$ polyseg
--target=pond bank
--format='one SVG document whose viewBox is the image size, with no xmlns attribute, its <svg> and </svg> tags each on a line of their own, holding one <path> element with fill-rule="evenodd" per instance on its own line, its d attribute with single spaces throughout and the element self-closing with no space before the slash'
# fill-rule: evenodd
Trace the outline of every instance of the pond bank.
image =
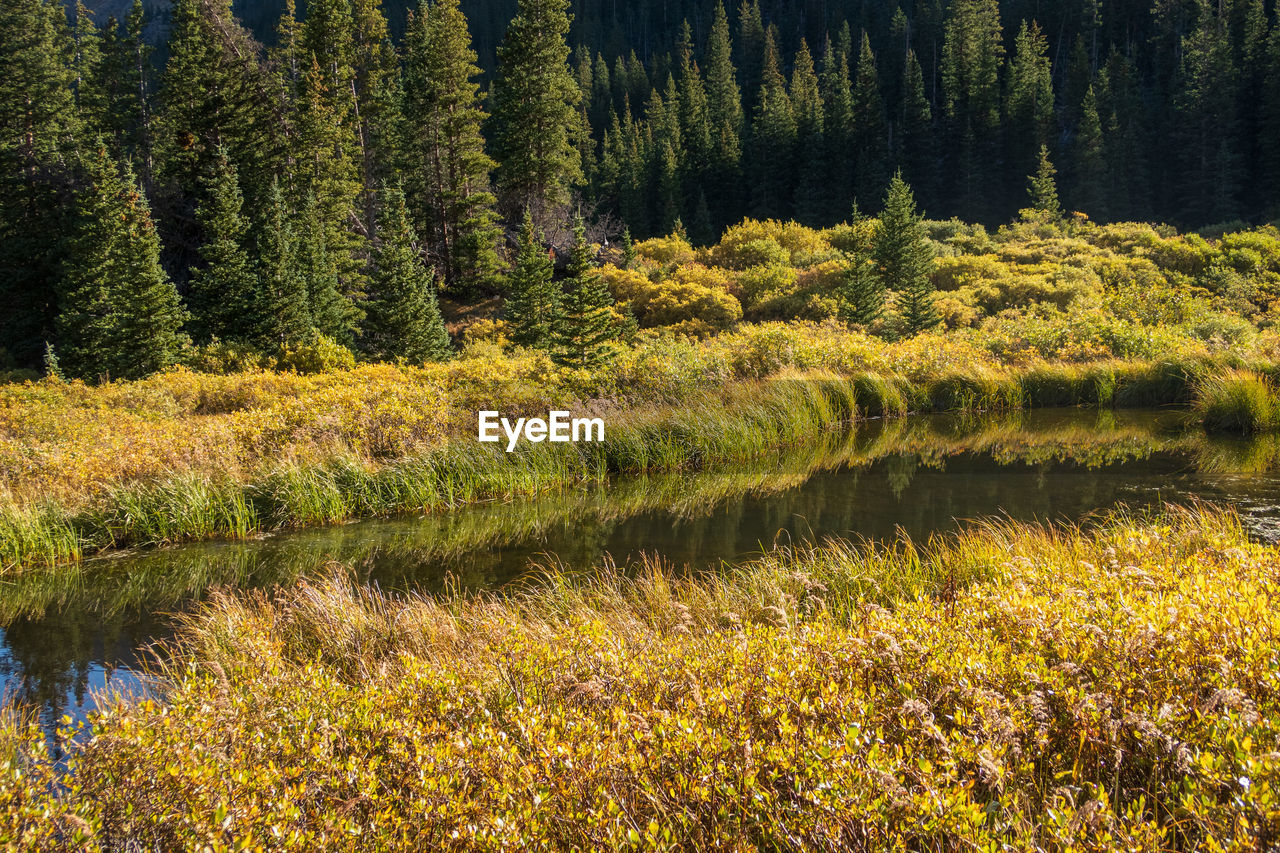
<svg viewBox="0 0 1280 853">
<path fill-rule="evenodd" d="M 762 457 L 783 447 L 803 446 L 866 417 L 895 417 L 918 412 L 993 412 L 1067 406 L 1130 408 L 1191 405 L 1202 398 L 1197 389 L 1210 377 L 1229 369 L 1203 361 L 1149 363 L 1111 362 L 1087 365 L 1043 365 L 1022 369 L 957 368 L 922 382 L 874 372 L 845 376 L 828 373 L 786 374 L 767 380 L 735 381 L 682 394 L 677 402 L 617 408 L 605 412 L 605 441 L 591 444 L 523 444 L 511 454 L 457 435 L 436 448 L 393 459 L 379 459 L 348 448 L 317 458 L 298 458 L 243 475 L 208 469 L 117 483 L 78 509 L 55 501 L 0 502 L 0 572 L 55 565 L 111 549 L 213 538 L 243 538 L 265 531 L 331 524 L 356 519 L 451 508 L 481 500 L 504 499 L 570 485 L 600 483 L 612 476 L 686 470 Z M 1248 414 L 1233 418 L 1221 414 L 1237 396 L 1227 391 L 1228 402 L 1210 402 L 1196 409 L 1207 426 L 1240 430 Z M 1268 385 L 1266 378 L 1237 371 L 1212 387 L 1233 389 L 1232 381 Z M 577 409 L 591 410 L 599 404 L 579 403 Z M 1256 392 L 1244 396 L 1256 405 Z"/>
</svg>

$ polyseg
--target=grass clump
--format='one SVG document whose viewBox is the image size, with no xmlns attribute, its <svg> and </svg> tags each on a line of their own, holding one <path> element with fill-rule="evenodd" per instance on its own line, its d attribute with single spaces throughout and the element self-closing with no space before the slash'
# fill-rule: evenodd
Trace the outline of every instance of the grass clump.
<svg viewBox="0 0 1280 853">
<path fill-rule="evenodd" d="M 9 839 L 48 825 L 81 827 L 90 849 L 267 846 L 282 849 L 692 849 L 1266 849 L 1280 838 L 1280 693 L 1273 678 L 1279 622 L 1280 550 L 1249 542 L 1232 514 L 1190 509 L 1151 519 L 1116 517 L 1093 531 L 990 523 L 926 543 L 831 543 L 807 549 L 781 549 L 725 574 L 690 578 L 653 563 L 629 578 L 609 568 L 585 582 L 552 572 L 520 589 L 497 595 L 399 599 L 353 584 L 343 575 L 271 594 L 219 595 L 186 620 L 158 702 L 118 703 L 97 717 L 59 795 L 43 787 L 48 758 L 25 749 L 22 728 L 8 725 L 6 753 L 21 757 L 0 778 L 0 805 Z"/>
<path fill-rule="evenodd" d="M 1280 400 L 1272 383 L 1266 378 L 1252 371 L 1234 370 L 1219 376 L 1208 377 L 1199 384 L 1193 406 L 1196 415 L 1207 430 L 1226 432 L 1253 433 L 1272 431 L 1280 425 Z"/>
</svg>

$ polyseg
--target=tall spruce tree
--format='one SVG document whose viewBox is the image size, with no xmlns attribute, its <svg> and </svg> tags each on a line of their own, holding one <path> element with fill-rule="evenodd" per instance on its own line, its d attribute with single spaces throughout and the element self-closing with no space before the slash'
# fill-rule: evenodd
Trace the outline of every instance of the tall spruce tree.
<svg viewBox="0 0 1280 853">
<path fill-rule="evenodd" d="M 603 278 L 595 267 L 582 218 L 579 214 L 574 221 L 574 241 L 563 286 L 561 305 L 553 329 L 552 359 L 559 365 L 582 368 L 596 367 L 606 361 L 611 350 L 610 342 L 614 337 L 612 314 L 613 299 Z"/>
<path fill-rule="evenodd" d="M 362 312 L 351 299 L 342 293 L 340 265 L 329 245 L 329 237 L 319 203 L 310 192 L 304 199 L 298 218 L 299 224 L 295 230 L 298 236 L 297 255 L 298 270 L 306 288 L 310 314 L 314 326 L 319 333 L 343 345 L 351 345 L 362 318 Z"/>
<path fill-rule="evenodd" d="M 160 244 L 146 200 L 128 169 L 122 172 L 102 146 L 86 162 L 87 186 L 77 195 L 75 225 L 68 239 L 65 265 L 59 291 L 59 312 L 56 325 L 58 357 L 61 369 L 71 376 L 93 379 L 103 376 L 115 378 L 140 378 L 175 363 L 185 337 L 179 332 L 185 318 L 176 289 L 160 264 Z"/>
<path fill-rule="evenodd" d="M 336 311 L 323 314 L 316 308 L 315 318 L 345 316 L 349 319 L 342 324 L 353 329 L 358 318 L 358 306 L 366 286 L 367 230 L 358 225 L 366 216 L 362 199 L 364 192 L 358 159 L 359 151 L 349 120 L 351 113 L 348 98 L 332 93 L 328 80 L 334 77 L 350 81 L 350 76 L 340 69 L 326 73 L 314 53 L 303 77 L 296 108 L 294 143 L 291 147 L 294 167 L 290 174 L 294 189 L 295 203 L 311 221 L 309 225 L 320 233 L 307 236 L 308 241 L 322 243 L 326 261 L 335 272 L 337 293 L 348 305 L 333 304 Z M 323 332 L 336 340 L 348 343 L 350 335 L 337 333 L 336 326 Z M 312 289 L 313 307 L 318 291 Z"/>
<path fill-rule="evenodd" d="M 1268 214 L 1280 215 L 1280 24 L 1273 25 L 1267 44 L 1265 55 L 1265 74 L 1268 84 L 1263 87 L 1259 120 L 1259 163 L 1264 176 L 1262 180 L 1264 191 L 1272 201 L 1263 208 Z"/>
<path fill-rule="evenodd" d="M 899 148 L 898 161 L 905 176 L 925 203 L 932 203 L 936 198 L 937 175 L 936 154 L 932 110 L 925 92 L 923 71 L 914 51 L 908 51 L 904 69 L 902 113 L 897 138 Z"/>
<path fill-rule="evenodd" d="M 372 273 L 362 340 L 365 349 L 374 356 L 386 360 L 403 359 L 411 363 L 443 360 L 449 353 L 449 339 L 439 310 L 431 273 L 421 260 L 416 245 L 417 239 L 409 220 L 402 190 L 392 186 L 383 190 L 378 221 L 378 237 L 372 253 Z"/>
<path fill-rule="evenodd" d="M 265 197 L 263 213 L 256 229 L 256 261 L 259 275 L 261 300 L 256 342 L 265 349 L 293 347 L 309 339 L 314 331 L 305 280 L 299 266 L 297 238 L 291 221 L 290 211 L 277 178 L 271 184 Z"/>
<path fill-rule="evenodd" d="M 1200 21 L 1191 34 L 1183 39 L 1181 83 L 1174 101 L 1176 120 L 1176 151 L 1180 154 L 1176 190 L 1191 222 L 1224 222 L 1236 216 L 1242 175 L 1235 94 L 1237 90 L 1238 72 L 1233 64 L 1225 23 L 1216 13 L 1217 4 L 1197 0 Z"/>
<path fill-rule="evenodd" d="M 1139 88 L 1137 70 L 1132 61 L 1117 49 L 1113 49 L 1106 66 L 1099 74 L 1098 97 L 1100 116 L 1102 120 L 1108 170 L 1107 208 L 1110 216 L 1122 220 L 1146 219 L 1150 217 L 1150 202 L 1149 165 L 1146 150 L 1147 107 Z"/>
<path fill-rule="evenodd" d="M 826 207 L 825 162 L 824 108 L 819 81 L 807 43 L 802 39 L 795 59 L 790 85 L 792 108 L 796 121 L 797 186 L 795 192 L 795 214 L 801 221 L 820 222 Z"/>
<path fill-rule="evenodd" d="M 134 162 L 145 191 L 150 185 L 153 166 L 151 147 L 151 107 L 152 47 L 143 34 L 147 17 L 141 0 L 134 0 L 121 31 L 109 31 L 109 39 L 104 39 L 103 86 L 107 99 L 107 128 L 117 144 Z"/>
<path fill-rule="evenodd" d="M 794 112 L 782 73 L 773 28 L 766 33 L 763 66 L 752 131 L 752 159 L 749 173 L 753 198 L 751 208 L 757 218 L 785 218 L 791 214 L 792 191 L 795 185 L 794 166 L 797 132 Z"/>
<path fill-rule="evenodd" d="M 1072 177 L 1074 190 L 1070 198 L 1074 210 L 1084 212 L 1092 218 L 1101 221 L 1107 218 L 1106 201 L 1106 190 L 1107 170 L 1103 137 L 1094 89 L 1091 85 L 1087 90 L 1080 112 L 1080 118 L 1072 146 Z"/>
<path fill-rule="evenodd" d="M 693 200 L 702 186 L 702 177 L 711 156 L 712 138 L 707 92 L 698 64 L 694 58 L 692 34 L 687 21 L 684 21 L 678 51 L 677 82 L 678 94 L 678 118 L 682 134 L 682 149 L 678 152 L 686 195 L 686 209 L 691 209 Z"/>
<path fill-rule="evenodd" d="M 1015 39 L 1014 53 L 1008 66 L 1004 129 L 1006 137 L 1005 149 L 1008 160 L 1011 185 L 1022 182 L 1036 166 L 1038 152 L 1049 144 L 1055 121 L 1051 66 L 1048 54 L 1048 41 L 1034 21 L 1029 27 L 1024 20 Z"/>
<path fill-rule="evenodd" d="M 249 225 L 243 213 L 243 199 L 235 167 L 220 149 L 215 161 L 213 173 L 205 179 L 205 199 L 197 211 L 197 219 L 205 238 L 198 252 L 203 264 L 193 270 L 187 293 L 187 302 L 191 315 L 190 328 L 195 341 L 203 343 L 215 337 L 225 341 L 252 341 L 262 325 L 259 313 L 262 309 L 258 274 L 245 246 Z"/>
<path fill-rule="evenodd" d="M 823 219 L 830 224 L 842 219 L 848 211 L 849 199 L 853 197 L 853 177 L 849 162 L 849 153 L 853 146 L 854 130 L 852 85 L 847 57 L 828 36 L 823 54 L 821 78 L 824 112 L 824 150 L 821 163 L 827 202 Z"/>
<path fill-rule="evenodd" d="M 505 302 L 505 315 L 511 330 L 511 338 L 517 345 L 548 350 L 552 347 L 553 333 L 560 310 L 560 290 L 553 280 L 554 266 L 547 248 L 541 242 L 531 213 L 526 211 L 519 233 L 517 253 L 514 266 L 507 278 L 507 294 Z"/>
<path fill-rule="evenodd" d="M 712 149 L 704 185 L 708 192 L 717 202 L 712 224 L 717 233 L 731 221 L 735 221 L 744 211 L 742 176 L 742 136 L 744 129 L 742 98 L 732 57 L 733 48 L 727 16 L 722 2 L 717 2 L 713 15 L 712 28 L 705 48 L 707 105 L 708 122 Z"/>
<path fill-rule="evenodd" d="M 496 247 L 501 235 L 495 211 L 496 199 L 490 190 L 489 177 L 496 164 L 485 152 L 481 129 L 486 117 L 474 79 L 479 74 L 466 20 L 456 0 L 439 0 L 434 6 L 410 18 L 406 41 L 404 78 L 403 141 L 409 201 L 423 235 L 429 238 L 447 287 L 468 295 L 498 279 L 500 268 Z"/>
<path fill-rule="evenodd" d="M 349 0 L 351 7 L 352 37 L 352 60 L 356 140 L 363 193 L 363 220 L 366 231 L 376 231 L 376 210 L 379 186 L 389 178 L 396 165 L 394 154 L 400 127 L 401 87 L 399 58 L 392 43 L 388 23 L 382 9 L 382 0 Z"/>
<path fill-rule="evenodd" d="M 284 154 L 271 78 L 260 62 L 261 47 L 234 18 L 230 0 L 178 0 L 173 10 L 168 49 L 170 55 L 161 79 L 155 127 L 155 148 L 158 218 L 175 265 L 183 269 L 195 260 L 193 250 L 201 242 L 192 212 L 200 200 L 197 190 L 214 166 L 220 148 L 237 167 L 241 182 L 253 201 L 278 170 Z"/>
<path fill-rule="evenodd" d="M 103 38 L 92 18 L 92 12 L 78 0 L 73 7 L 73 51 L 72 64 L 76 107 L 85 130 L 93 134 L 103 134 L 108 130 L 109 122 L 108 112 L 109 104 L 105 87 L 104 72 Z"/>
<path fill-rule="evenodd" d="M 872 255 L 883 286 L 896 292 L 898 313 L 906 331 L 913 335 L 932 328 L 941 321 L 934 305 L 934 289 L 930 275 L 934 265 L 934 253 L 915 203 L 913 193 L 900 174 L 895 174 L 889 185 L 872 250 Z"/>
<path fill-rule="evenodd" d="M 741 0 L 738 10 L 738 27 L 739 35 L 736 45 L 738 51 L 737 66 L 739 70 L 743 93 L 743 108 L 746 115 L 754 115 L 758 107 L 758 97 L 761 89 L 766 58 L 766 45 L 767 35 L 759 0 Z"/>
<path fill-rule="evenodd" d="M 0 45 L 0 135 L 0 305 L 0 347 L 23 366 L 39 366 L 46 343 L 50 338 L 56 310 L 56 292 L 62 248 L 58 236 L 66 229 L 63 199 L 73 183 L 72 161 L 81 127 L 74 107 L 71 66 L 64 59 L 68 51 L 65 11 L 61 4 L 44 0 L 20 0 L 0 4 Z"/>
<path fill-rule="evenodd" d="M 530 210 L 539 221 L 568 201 L 570 189 L 583 179 L 579 154 L 574 145 L 578 132 L 578 105 L 581 94 L 567 64 L 569 50 L 566 39 L 569 29 L 568 0 L 520 0 L 517 12 L 498 51 L 498 74 L 493 85 L 493 145 L 499 165 L 497 176 L 500 197 L 507 212 Z"/>
<path fill-rule="evenodd" d="M 995 202 L 993 170 L 998 161 L 1000 90 L 999 75 L 1004 52 L 998 0 L 955 0 L 947 19 L 940 66 L 947 127 L 947 144 L 955 162 L 953 190 L 962 201 L 965 217 L 979 219 L 991 218 Z"/>
<path fill-rule="evenodd" d="M 868 35 L 863 32 L 853 87 L 853 133 L 851 154 L 853 166 L 855 197 L 865 199 L 875 198 L 881 192 L 888 176 L 888 144 L 886 120 L 874 56 Z"/>
</svg>

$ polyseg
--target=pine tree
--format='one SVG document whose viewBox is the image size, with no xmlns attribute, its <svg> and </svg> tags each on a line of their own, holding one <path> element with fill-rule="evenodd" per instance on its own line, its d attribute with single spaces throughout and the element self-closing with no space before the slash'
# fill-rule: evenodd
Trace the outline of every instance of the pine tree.
<svg viewBox="0 0 1280 853">
<path fill-rule="evenodd" d="M 328 285 L 329 275 L 327 271 L 319 279 L 327 284 L 320 290 L 311 289 L 314 318 L 325 335 L 344 344 L 350 343 L 350 334 L 359 322 L 357 304 L 362 299 L 366 284 L 366 232 L 355 225 L 365 217 L 362 201 L 363 189 L 357 157 L 359 150 L 350 127 L 344 124 L 343 112 L 348 110 L 347 99 L 330 93 L 325 70 L 314 56 L 302 80 L 302 89 L 297 100 L 296 133 L 292 149 L 294 168 L 291 173 L 295 202 L 318 233 L 305 235 L 309 244 L 323 247 L 326 269 L 332 268 L 336 293 L 347 305 L 325 301 L 333 310 L 319 308 L 315 301 Z M 332 319 L 333 325 L 325 326 L 322 317 Z"/>
<path fill-rule="evenodd" d="M 786 218 L 790 213 L 792 191 L 795 185 L 794 166 L 797 131 L 793 109 L 780 68 L 773 28 L 766 34 L 764 62 L 752 131 L 752 157 L 750 177 L 753 196 L 752 211 L 757 218 Z"/>
<path fill-rule="evenodd" d="M 932 116 L 932 112 L 924 87 L 923 71 L 914 51 L 908 51 L 904 70 L 902 115 L 898 137 L 900 149 L 898 158 L 905 176 L 925 203 L 930 203 L 936 196 L 937 173 Z"/>
<path fill-rule="evenodd" d="M 822 220 L 831 224 L 842 219 L 847 212 L 849 201 L 853 196 L 853 178 L 849 157 L 854 135 L 852 82 L 850 76 L 847 56 L 837 48 L 836 42 L 827 37 L 820 76 L 824 109 L 824 150 L 821 163 L 826 190 L 826 209 Z"/>
<path fill-rule="evenodd" d="M 796 145 L 798 186 L 795 191 L 795 214 L 800 221 L 813 223 L 820 222 L 826 206 L 824 156 L 826 142 L 824 132 L 824 107 L 818 78 L 807 43 L 802 39 L 795 59 L 790 86 L 790 92 L 797 128 Z"/>
<path fill-rule="evenodd" d="M 403 133 L 409 199 L 424 235 L 429 235 L 448 287 L 471 294 L 484 285 L 494 283 L 500 274 L 496 247 L 500 236 L 494 208 L 496 201 L 489 187 L 489 175 L 496 164 L 485 153 L 481 128 L 486 118 L 474 80 L 479 74 L 466 20 L 456 0 L 440 0 L 429 10 L 410 18 L 406 40 Z"/>
<path fill-rule="evenodd" d="M 980 219 L 991 217 L 993 205 L 994 166 L 998 161 L 1000 89 L 999 74 L 1004 52 L 998 0 L 955 0 L 947 20 L 940 67 L 948 132 L 947 149 L 956 160 L 954 193 L 963 201 L 962 211 L 965 218 Z"/>
<path fill-rule="evenodd" d="M 449 353 L 449 340 L 437 302 L 431 274 L 418 255 L 415 235 L 409 221 L 402 191 L 397 187 L 388 187 L 383 191 L 378 226 L 378 240 L 373 250 L 369 297 L 362 339 L 365 349 L 382 360 L 403 359 L 411 363 L 443 360 Z"/>
<path fill-rule="evenodd" d="M 74 54 L 72 60 L 76 106 L 83 126 L 88 133 L 101 134 L 109 128 L 108 101 L 103 79 L 103 39 L 92 19 L 92 13 L 80 0 L 74 4 L 74 23 L 73 28 Z"/>
<path fill-rule="evenodd" d="M 857 238 L 856 243 L 845 254 L 839 289 L 841 319 L 850 324 L 869 327 L 883 316 L 886 301 L 883 281 L 878 274 L 871 255 L 871 245 L 866 244 L 862 237 L 865 224 L 855 204 L 852 222 Z"/>
<path fill-rule="evenodd" d="M 763 80 L 767 35 L 760 6 L 758 0 L 741 0 L 738 12 L 739 37 L 737 42 L 738 54 L 737 66 L 740 71 L 743 94 L 743 109 L 746 115 L 754 115 L 758 107 L 758 97 Z"/>
<path fill-rule="evenodd" d="M 243 214 L 243 200 L 235 168 L 226 158 L 225 152 L 219 151 L 213 173 L 206 180 L 205 200 L 197 210 L 197 219 L 205 238 L 198 252 L 204 265 L 193 270 L 187 296 L 188 307 L 191 313 L 190 327 L 195 341 L 203 343 L 215 337 L 227 341 L 250 341 L 262 326 L 258 313 L 262 310 L 257 272 L 244 245 L 249 225 Z"/>
<path fill-rule="evenodd" d="M 701 187 L 701 177 L 711 155 L 712 138 L 707 91 L 697 63 L 693 57 L 692 35 L 687 20 L 683 23 L 678 55 L 678 118 L 681 129 L 683 147 L 678 153 L 687 193 L 695 193 Z"/>
<path fill-rule="evenodd" d="M 1016 37 L 1014 52 L 1008 68 L 1005 131 L 1010 180 L 1020 182 L 1035 168 L 1037 152 L 1049 144 L 1055 118 L 1051 67 L 1048 55 L 1048 42 L 1037 24 L 1027 25 L 1024 20 Z"/>
<path fill-rule="evenodd" d="M 261 299 L 260 322 L 257 332 L 257 344 L 266 349 L 295 346 L 312 337 L 313 327 L 305 280 L 299 268 L 297 240 L 290 219 L 290 213 L 278 180 L 273 180 L 265 198 L 264 213 L 257 227 L 256 261 L 259 274 Z"/>
<path fill-rule="evenodd" d="M 602 277 L 595 268 L 581 215 L 574 222 L 574 241 L 563 286 L 561 305 L 553 329 L 552 359 L 559 365 L 582 368 L 596 367 L 606 361 L 611 350 L 609 343 L 614 337 L 612 326 L 612 313 L 613 299 Z"/>
<path fill-rule="evenodd" d="M 494 134 L 493 143 L 499 165 L 498 184 L 504 207 L 507 211 L 531 210 L 536 219 L 543 218 L 568 201 L 570 189 L 583 179 L 579 154 L 573 144 L 577 136 L 579 89 L 567 66 L 569 49 L 565 40 L 569 30 L 568 0 L 520 0 L 518 13 L 512 21 L 498 53 L 499 68 L 492 92 Z"/>
<path fill-rule="evenodd" d="M 1235 217 L 1242 174 L 1235 97 L 1238 73 L 1233 65 L 1225 28 L 1206 0 L 1199 0 L 1200 24 L 1183 41 L 1183 58 L 1180 87 L 1174 102 L 1177 151 L 1181 156 L 1177 183 L 1179 200 L 1190 221 L 1205 223 L 1226 221 Z"/>
<path fill-rule="evenodd" d="M 21 365 L 34 366 L 41 364 L 46 341 L 50 339 L 56 310 L 56 293 L 62 249 L 58 237 L 65 229 L 62 200 L 71 182 L 69 157 L 74 151 L 81 126 L 74 106 L 71 67 L 64 59 L 69 50 L 64 6 L 49 0 L 24 0 L 0 3 L 0 105 L 0 199 L 0 306 L 0 345 Z"/>
<path fill-rule="evenodd" d="M 554 266 L 547 250 L 539 240 L 531 213 L 526 211 L 519 234 L 515 265 L 508 275 L 505 314 L 511 329 L 511 339 L 518 345 L 541 349 L 551 349 L 553 333 L 560 310 L 560 291 L 553 280 Z"/>
<path fill-rule="evenodd" d="M 898 312 L 907 331 L 914 335 L 934 327 L 941 321 L 934 305 L 934 289 L 930 276 L 934 262 L 934 255 L 910 188 L 897 173 L 890 182 L 874 243 L 872 253 L 883 287 L 897 292 Z"/>
<path fill-rule="evenodd" d="M 742 99 L 732 58 L 733 48 L 727 16 L 723 4 L 718 1 L 713 14 L 712 28 L 706 45 L 706 82 L 708 123 L 712 149 L 704 183 L 705 189 L 716 202 L 712 217 L 713 227 L 717 234 L 730 221 L 736 221 L 744 212 L 742 185 L 742 137 L 744 126 Z"/>
<path fill-rule="evenodd" d="M 663 143 L 659 161 L 659 174 L 656 187 L 657 197 L 656 222 L 660 233 L 670 233 L 681 216 L 681 203 L 683 196 L 678 161 L 673 146 L 669 143 Z"/>
<path fill-rule="evenodd" d="M 394 150 L 400 126 L 401 89 L 400 64 L 382 9 L 382 0 L 347 0 L 351 6 L 352 36 L 352 63 L 355 110 L 354 123 L 363 193 L 363 222 L 367 231 L 376 230 L 376 206 L 379 188 L 390 176 L 395 167 Z"/>
<path fill-rule="evenodd" d="M 636 252 L 630 229 L 624 226 L 622 238 L 622 269 L 630 269 L 636 264 Z"/>
<path fill-rule="evenodd" d="M 1106 206 L 1111 217 L 1123 221 L 1148 218 L 1150 207 L 1149 167 L 1145 156 L 1146 108 L 1137 84 L 1137 72 L 1130 60 L 1114 48 L 1107 63 L 1098 76 L 1097 96 L 1099 115 L 1102 125 L 1108 176 L 1107 181 Z"/>
<path fill-rule="evenodd" d="M 597 51 L 592 74 L 592 90 L 590 102 L 590 118 L 592 127 L 604 128 L 615 111 L 612 93 L 612 76 L 607 62 L 602 54 Z"/>
<path fill-rule="evenodd" d="M 340 268 L 328 243 L 328 237 L 319 204 L 313 195 L 308 194 L 303 202 L 299 217 L 297 253 L 298 271 L 305 285 L 312 322 L 319 333 L 343 345 L 352 344 L 361 319 L 361 313 L 352 300 L 341 293 Z"/>
<path fill-rule="evenodd" d="M 87 161 L 88 184 L 76 200 L 76 225 L 69 236 L 56 327 L 61 367 L 70 376 L 91 379 L 106 375 L 116 378 L 139 378 L 174 364 L 185 337 L 179 331 L 185 317 L 175 287 L 160 265 L 160 243 L 145 199 L 128 170 L 121 172 L 102 147 Z"/>
<path fill-rule="evenodd" d="M 1085 213 L 1095 220 L 1105 220 L 1107 214 L 1105 202 L 1107 173 L 1102 132 L 1094 89 L 1091 85 L 1087 90 L 1080 112 L 1080 119 L 1073 142 L 1072 151 L 1072 182 L 1073 192 L 1069 199 L 1074 209 Z"/>
<path fill-rule="evenodd" d="M 1062 213 L 1055 177 L 1057 172 L 1049 158 L 1047 146 L 1041 145 L 1038 166 L 1035 174 L 1030 176 L 1028 189 L 1032 209 L 1052 220 L 1060 220 Z"/>
<path fill-rule="evenodd" d="M 199 245 L 188 212 L 199 202 L 191 193 L 212 170 L 220 148 L 238 170 L 241 183 L 253 200 L 278 170 L 284 156 L 271 79 L 258 60 L 262 49 L 233 17 L 230 0 L 176 0 L 168 44 L 169 58 L 160 82 L 159 107 L 155 122 L 155 155 L 159 198 L 156 205 L 168 244 L 179 247 Z M 193 258 L 180 255 L 175 261 L 185 267 Z"/>
<path fill-rule="evenodd" d="M 104 39 L 102 83 L 108 102 L 107 117 L 109 130 L 122 150 L 136 163 L 144 189 L 150 186 L 152 171 L 150 113 L 151 46 L 144 37 L 145 13 L 141 0 L 134 0 L 122 31 L 112 32 L 109 40 Z"/>
<path fill-rule="evenodd" d="M 712 28 L 706 45 L 707 104 L 709 124 L 717 133 L 721 127 L 727 126 L 736 134 L 741 134 L 743 127 L 743 114 L 741 94 L 737 81 L 737 73 L 732 60 L 732 44 L 727 16 L 722 2 L 717 2 L 713 14 Z"/>
<path fill-rule="evenodd" d="M 853 87 L 853 124 L 852 155 L 855 198 L 872 199 L 881 191 L 887 178 L 888 141 L 883 102 L 880 92 L 875 59 L 868 36 L 863 33 Z"/>
<path fill-rule="evenodd" d="M 1074 42 L 1068 60 L 1063 86 L 1064 120 L 1067 127 L 1073 130 L 1078 126 L 1082 116 L 1082 107 L 1085 95 L 1094 82 L 1094 68 L 1083 35 L 1079 33 Z"/>
<path fill-rule="evenodd" d="M 1273 27 L 1267 43 L 1266 56 L 1266 75 L 1269 82 L 1262 93 L 1259 140 L 1260 144 L 1259 164 L 1263 174 L 1263 189 L 1271 199 L 1267 212 L 1273 215 L 1280 214 L 1280 87 L 1277 83 L 1280 79 L 1280 25 Z"/>
</svg>

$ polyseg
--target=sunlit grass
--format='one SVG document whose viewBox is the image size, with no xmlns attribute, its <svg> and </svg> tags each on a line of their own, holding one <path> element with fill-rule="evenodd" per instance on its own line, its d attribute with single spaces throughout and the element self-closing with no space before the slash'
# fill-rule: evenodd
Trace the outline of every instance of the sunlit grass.
<svg viewBox="0 0 1280 853">
<path fill-rule="evenodd" d="M 1251 433 L 1272 431 L 1280 424 L 1280 398 L 1269 380 L 1252 371 L 1236 370 L 1220 375 L 1206 377 L 1198 386 L 1194 402 L 1194 410 L 1207 429 L 1228 432 Z"/>
<path fill-rule="evenodd" d="M 552 566 L 524 586 L 500 593 L 394 597 L 354 583 L 341 573 L 270 593 L 221 593 L 184 621 L 158 702 L 113 704 L 97 719 L 60 796 L 51 796 L 42 736 L 10 719 L 2 727 L 10 761 L 0 779 L 3 837 L 52 838 L 52 827 L 77 827 L 103 849 L 134 844 L 165 849 L 260 843 L 300 849 L 714 848 L 743 842 L 771 849 L 1259 849 L 1279 832 L 1280 694 L 1273 681 L 1280 551 L 1249 541 L 1234 514 L 1199 508 L 1152 517 L 1114 517 L 1089 530 L 991 522 L 926 542 L 832 543 L 774 551 L 738 568 L 692 576 L 655 561 L 628 576 L 607 565 L 588 578 L 569 578 Z"/>
<path fill-rule="evenodd" d="M 221 537 L 238 539 L 263 531 L 446 508 L 653 472 L 688 470 L 763 457 L 783 447 L 813 444 L 859 418 L 900 416 L 913 412 L 1003 413 L 1041 406 L 1152 407 L 1196 403 L 1206 429 L 1266 430 L 1277 421 L 1257 396 L 1266 380 L 1257 377 L 1247 400 L 1235 361 L 1191 354 L 1153 362 L 1112 360 L 1078 364 L 1003 364 L 962 341 L 928 336 L 892 345 L 828 326 L 764 324 L 698 343 L 662 340 L 639 347 L 601 373 L 555 372 L 536 356 L 475 359 L 417 369 L 370 365 L 324 377 L 259 374 L 225 377 L 178 373 L 98 388 L 55 382 L 0 389 L 0 480 L 10 484 L 9 498 L 0 504 L 0 570 L 64 563 L 104 549 Z M 554 405 L 600 414 L 607 422 L 605 442 L 579 445 L 523 444 L 514 454 L 474 440 L 477 407 L 533 415 Z"/>
</svg>

